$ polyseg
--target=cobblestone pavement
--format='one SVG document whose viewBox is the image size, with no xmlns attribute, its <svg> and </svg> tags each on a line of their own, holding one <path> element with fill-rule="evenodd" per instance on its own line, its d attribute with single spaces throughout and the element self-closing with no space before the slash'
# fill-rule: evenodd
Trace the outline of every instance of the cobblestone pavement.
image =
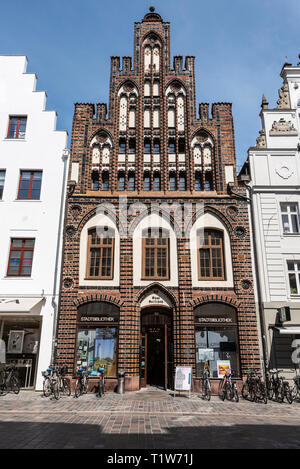
<svg viewBox="0 0 300 469">
<path fill-rule="evenodd" d="M 174 397 L 171 391 L 162 391 L 152 388 L 136 392 L 132 392 L 121 395 L 109 392 L 101 399 L 90 393 L 77 399 L 63 396 L 59 401 L 43 397 L 41 393 L 30 391 L 21 391 L 19 395 L 0 396 L 0 448 L 57 448 L 156 449 L 173 448 L 179 449 L 214 448 L 300 448 L 300 403 L 296 401 L 292 404 L 271 402 L 267 404 L 244 401 L 236 402 L 221 401 L 215 395 L 210 402 L 203 401 L 198 395 L 192 394 L 190 399 L 186 396 Z"/>
</svg>

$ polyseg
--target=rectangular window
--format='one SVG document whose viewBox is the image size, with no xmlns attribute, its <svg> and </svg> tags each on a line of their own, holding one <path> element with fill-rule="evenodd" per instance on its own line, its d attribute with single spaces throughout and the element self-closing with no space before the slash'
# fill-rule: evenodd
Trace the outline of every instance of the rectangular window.
<svg viewBox="0 0 300 469">
<path fill-rule="evenodd" d="M 300 293 L 300 261 L 287 261 L 290 292 L 291 295 L 299 295 Z"/>
<path fill-rule="evenodd" d="M 26 116 L 10 116 L 9 119 L 9 123 L 7 137 L 9 139 L 24 139 L 26 130 L 27 118 Z"/>
<path fill-rule="evenodd" d="M 113 279 L 113 265 L 114 243 L 114 238 L 112 237 L 112 233 L 102 234 L 101 232 L 100 238 L 97 234 L 96 229 L 89 230 L 88 239 L 88 251 L 87 274 L 87 278 L 92 279 Z"/>
<path fill-rule="evenodd" d="M 281 214 L 283 230 L 283 233 L 299 233 L 299 212 L 298 203 L 282 203 L 280 204 L 281 210 Z"/>
<path fill-rule="evenodd" d="M 217 360 L 229 360 L 233 377 L 239 377 L 239 366 L 237 340 L 237 328 L 226 328 L 208 327 L 206 328 L 197 328 L 195 332 L 196 336 L 196 371 L 197 377 L 202 377 L 204 365 L 207 358 L 206 354 L 208 351 L 213 358 L 209 360 L 210 376 L 214 378 L 218 378 Z"/>
<path fill-rule="evenodd" d="M 202 237 L 198 234 L 197 238 L 198 240 L 198 270 L 199 280 L 225 280 L 224 266 L 223 253 L 223 236 L 222 232 L 215 230 L 204 230 L 204 239 L 199 239 Z"/>
<path fill-rule="evenodd" d="M 31 276 L 32 264 L 35 239 L 28 239 L 12 238 L 11 241 L 9 260 L 7 274 L 7 276 Z"/>
<path fill-rule="evenodd" d="M 79 329 L 77 339 L 76 364 L 85 367 L 91 375 L 93 371 L 97 371 L 100 366 L 104 367 L 104 372 L 106 377 L 116 377 L 117 373 L 117 327 L 102 327 L 100 328 L 95 328 Z"/>
<path fill-rule="evenodd" d="M 0 200 L 2 199 L 3 195 L 4 186 L 5 178 L 5 174 L 6 174 L 5 170 L 0 170 Z"/>
<path fill-rule="evenodd" d="M 148 237 L 143 237 L 143 264 L 142 266 L 143 278 L 148 279 L 169 279 L 169 239 L 160 229 L 156 234 L 153 228 L 148 230 Z"/>
<path fill-rule="evenodd" d="M 42 171 L 21 171 L 20 178 L 18 198 L 19 200 L 26 199 L 39 200 L 40 198 L 41 187 L 42 179 Z"/>
</svg>

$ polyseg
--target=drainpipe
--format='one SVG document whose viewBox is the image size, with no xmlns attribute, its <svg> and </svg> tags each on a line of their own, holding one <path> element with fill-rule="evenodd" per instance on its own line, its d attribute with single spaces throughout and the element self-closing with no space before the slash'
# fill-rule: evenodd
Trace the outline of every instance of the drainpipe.
<svg viewBox="0 0 300 469">
<path fill-rule="evenodd" d="M 268 366 L 267 356 L 266 333 L 265 323 L 262 304 L 262 297 L 260 277 L 258 255 L 258 251 L 256 245 L 256 229 L 254 219 L 255 221 L 253 202 L 253 192 L 251 187 L 244 183 L 249 195 L 250 215 L 250 220 L 253 237 L 252 240 L 254 241 L 252 242 L 254 257 L 254 267 L 256 280 L 256 286 L 258 305 L 259 316 L 260 320 L 261 338 L 262 347 L 263 351 L 263 368 L 264 378 L 266 378 L 266 374 Z"/>
<path fill-rule="evenodd" d="M 252 240 L 253 251 L 254 257 L 254 266 L 256 281 L 256 286 L 258 305 L 260 323 L 261 339 L 262 346 L 263 352 L 263 369 L 264 379 L 266 378 L 267 362 L 267 352 L 266 339 L 265 324 L 262 305 L 262 296 L 260 282 L 260 275 L 258 267 L 258 252 L 256 246 L 256 232 L 254 220 L 253 195 L 252 188 L 244 181 L 243 181 L 246 189 L 248 193 L 249 197 L 246 197 L 240 194 L 236 193 L 232 191 L 233 184 L 231 183 L 228 184 L 227 189 L 228 193 L 235 196 L 245 200 L 249 203 L 250 209 L 250 219 L 249 221 L 251 230 L 253 235 Z"/>
<path fill-rule="evenodd" d="M 52 344 L 51 353 L 51 364 L 54 364 L 56 341 L 57 320 L 58 312 L 58 304 L 56 300 L 56 292 L 58 280 L 58 274 L 60 251 L 60 247 L 62 242 L 64 217 L 65 197 L 67 178 L 67 173 L 69 153 L 69 149 L 65 148 L 63 151 L 62 160 L 64 165 L 62 186 L 61 197 L 60 210 L 57 241 L 56 253 L 55 266 L 54 279 L 52 299 L 52 306 L 54 311 L 53 320 Z"/>
</svg>

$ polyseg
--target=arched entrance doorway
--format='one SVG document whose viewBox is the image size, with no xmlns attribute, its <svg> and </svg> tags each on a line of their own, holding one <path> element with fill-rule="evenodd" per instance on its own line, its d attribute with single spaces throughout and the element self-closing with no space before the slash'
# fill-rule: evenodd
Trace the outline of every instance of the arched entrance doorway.
<svg viewBox="0 0 300 469">
<path fill-rule="evenodd" d="M 141 316 L 141 345 L 140 368 L 141 388 L 148 385 L 160 387 L 164 389 L 172 388 L 173 349 L 172 311 L 164 308 L 152 307 L 143 310 Z"/>
</svg>

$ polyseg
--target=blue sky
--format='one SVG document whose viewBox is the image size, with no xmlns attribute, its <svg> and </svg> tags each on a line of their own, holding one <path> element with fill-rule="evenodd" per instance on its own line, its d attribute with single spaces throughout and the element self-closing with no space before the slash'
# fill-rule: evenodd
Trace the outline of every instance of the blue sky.
<svg viewBox="0 0 300 469">
<path fill-rule="evenodd" d="M 135 21 L 140 21 L 152 4 L 164 20 L 171 22 L 171 55 L 196 55 L 195 69 L 197 101 L 209 102 L 226 101 L 232 102 L 235 126 L 237 163 L 242 164 L 246 157 L 248 147 L 254 144 L 260 128 L 259 114 L 262 92 L 266 95 L 271 107 L 275 107 L 282 81 L 279 75 L 283 63 L 287 60 L 294 65 L 299 61 L 300 45 L 299 37 L 300 9 L 300 0 L 212 0 L 208 2 L 196 0 L 158 0 L 154 1 L 134 0 L 128 2 L 117 0 L 107 2 L 100 0 L 15 0 L 11 2 L 2 2 L 0 21 L 0 54 L 25 54 L 29 60 L 28 71 L 36 73 L 38 77 L 37 89 L 48 92 L 47 109 L 55 109 L 58 114 L 58 128 L 68 130 L 70 139 L 74 102 L 108 102 L 110 56 L 116 55 L 120 56 L 133 55 L 133 30 Z"/>
</svg>

